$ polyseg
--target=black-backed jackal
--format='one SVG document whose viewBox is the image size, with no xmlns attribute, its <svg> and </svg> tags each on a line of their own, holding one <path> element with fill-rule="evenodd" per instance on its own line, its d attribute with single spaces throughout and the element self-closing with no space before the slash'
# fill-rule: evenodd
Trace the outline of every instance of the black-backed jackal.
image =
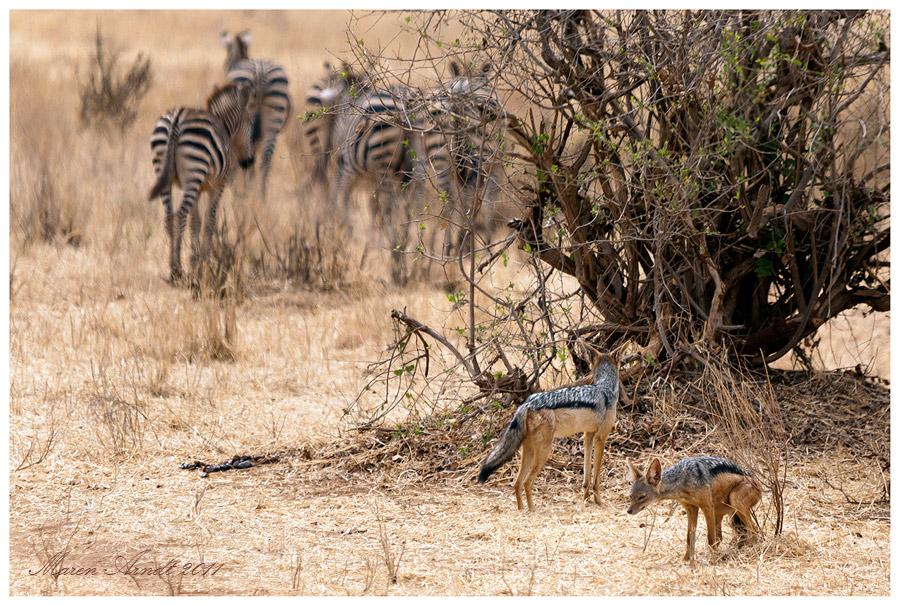
<svg viewBox="0 0 900 606">
<path fill-rule="evenodd" d="M 687 550 L 684 560 L 693 560 L 698 509 L 703 512 L 706 521 L 708 544 L 714 549 L 721 540 L 721 520 L 724 515 L 731 513 L 733 527 L 741 534 L 740 545 L 755 540 L 758 535 L 758 527 L 752 513 L 752 507 L 760 500 L 761 490 L 759 482 L 747 471 L 728 459 L 710 456 L 698 456 L 684 459 L 663 471 L 659 459 L 652 460 L 645 475 L 628 460 L 629 474 L 632 484 L 628 514 L 635 514 L 653 502 L 664 499 L 678 500 L 686 510 L 688 518 Z"/>
<path fill-rule="evenodd" d="M 514 457 L 521 444 L 522 448 L 521 466 L 514 486 L 518 510 L 523 508 L 522 492 L 523 486 L 529 509 L 533 509 L 532 490 L 535 478 L 546 462 L 551 452 L 553 438 L 569 436 L 580 432 L 584 432 L 584 476 L 583 485 L 585 501 L 592 495 L 595 502 L 600 504 L 598 492 L 599 471 L 606 439 L 614 424 L 619 390 L 618 364 L 611 354 L 601 354 L 592 349 L 591 358 L 593 384 L 562 388 L 529 396 L 518 409 L 496 445 L 486 458 L 480 470 L 478 482 L 483 484 L 494 471 Z"/>
</svg>

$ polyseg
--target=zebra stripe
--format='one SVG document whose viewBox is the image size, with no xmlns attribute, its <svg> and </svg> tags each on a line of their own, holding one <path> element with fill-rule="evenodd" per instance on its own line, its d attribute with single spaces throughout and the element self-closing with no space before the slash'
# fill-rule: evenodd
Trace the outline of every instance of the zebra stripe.
<svg viewBox="0 0 900 606">
<path fill-rule="evenodd" d="M 310 153 L 314 159 L 314 165 L 312 177 L 313 183 L 323 184 L 327 181 L 329 164 L 336 147 L 334 132 L 335 122 L 335 109 L 349 98 L 358 97 L 365 85 L 360 77 L 352 71 L 348 65 L 344 62 L 340 74 L 325 62 L 326 75 L 311 86 L 306 95 L 306 113 L 304 119 L 304 134 Z"/>
<path fill-rule="evenodd" d="M 264 200 L 266 196 L 268 175 L 278 135 L 284 130 L 292 105 L 289 90 L 289 82 L 285 70 L 274 62 L 266 60 L 256 60 L 248 58 L 248 48 L 252 40 L 249 33 L 245 31 L 231 39 L 226 32 L 222 32 L 222 42 L 227 51 L 225 64 L 226 80 L 230 83 L 248 83 L 252 91 L 250 110 L 253 117 L 253 143 L 254 155 L 262 148 L 260 164 L 261 170 L 261 192 Z"/>
<path fill-rule="evenodd" d="M 428 125 L 423 134 L 425 155 L 429 171 L 444 203 L 440 213 L 450 224 L 445 242 L 445 253 L 460 244 L 465 231 L 459 228 L 455 243 L 451 242 L 449 231 L 453 227 L 463 227 L 465 216 L 472 215 L 479 218 L 481 204 L 486 201 L 490 206 L 499 188 L 497 175 L 501 166 L 499 141 L 503 138 L 503 108 L 491 93 L 489 85 L 490 64 L 485 64 L 481 73 L 467 76 L 456 62 L 451 61 L 450 66 L 453 77 L 446 85 L 432 89 L 426 96 L 427 118 Z"/>
<path fill-rule="evenodd" d="M 399 192 L 411 183 L 415 167 L 418 136 L 406 113 L 405 90 L 399 87 L 387 90 L 367 92 L 356 98 L 346 94 L 336 115 L 333 128 L 337 159 L 337 163 L 331 199 L 342 207 L 345 222 L 349 225 L 349 194 L 359 180 L 368 179 L 376 182 L 377 190 L 372 199 L 372 209 L 377 223 L 381 226 L 390 221 L 389 217 L 396 210 L 394 202 Z"/>
<path fill-rule="evenodd" d="M 165 212 L 165 226 L 170 239 L 170 279 L 173 283 L 182 277 L 181 246 L 188 216 L 191 215 L 191 267 L 196 270 L 201 255 L 199 237 L 201 223 L 197 201 L 201 192 L 208 191 L 209 197 L 202 256 L 206 255 L 215 229 L 217 205 L 224 189 L 232 181 L 235 170 L 235 160 L 243 167 L 251 165 L 254 159 L 251 143 L 251 123 L 248 111 L 252 91 L 245 85 L 228 84 L 220 88 L 216 88 L 207 100 L 207 111 L 182 107 L 170 110 L 159 118 L 150 138 L 152 163 L 157 179 L 149 195 L 150 201 L 161 196 Z M 175 215 L 172 206 L 172 187 L 176 183 L 183 191 L 182 203 Z"/>
</svg>

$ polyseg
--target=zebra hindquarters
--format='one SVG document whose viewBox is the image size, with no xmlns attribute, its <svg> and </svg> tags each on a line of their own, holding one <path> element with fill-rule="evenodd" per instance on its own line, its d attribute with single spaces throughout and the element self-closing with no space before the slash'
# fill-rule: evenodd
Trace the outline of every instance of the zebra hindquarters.
<svg viewBox="0 0 900 606">
<path fill-rule="evenodd" d="M 291 109 L 291 101 L 287 91 L 288 81 L 283 71 L 279 68 L 272 73 L 269 82 L 270 86 L 263 97 L 261 106 L 263 137 L 263 150 L 260 165 L 261 191 L 262 199 L 266 200 L 268 177 L 275 149 L 277 137 L 285 129 Z"/>
</svg>

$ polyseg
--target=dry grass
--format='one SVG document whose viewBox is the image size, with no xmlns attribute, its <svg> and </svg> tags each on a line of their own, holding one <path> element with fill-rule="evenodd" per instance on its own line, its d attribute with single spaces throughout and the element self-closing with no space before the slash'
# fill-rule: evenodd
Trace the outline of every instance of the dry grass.
<svg viewBox="0 0 900 606">
<path fill-rule="evenodd" d="M 406 306 L 434 327 L 454 313 L 438 280 L 416 283 L 401 292 L 391 286 L 389 255 L 377 241 L 358 234 L 353 240 L 314 227 L 330 215 L 323 193 L 306 187 L 307 164 L 298 127 L 279 140 L 265 207 L 251 193 L 226 193 L 222 208 L 230 245 L 246 276 L 239 296 L 200 299 L 165 284 L 167 243 L 159 205 L 145 202 L 151 184 L 149 133 L 158 114 L 176 104 L 200 105 L 221 74 L 220 30 L 252 29 L 257 55 L 278 58 L 290 73 L 296 107 L 331 52 L 345 46 L 338 13 L 105 12 L 99 17 L 104 37 L 121 48 L 126 65 L 141 51 L 152 60 L 155 83 L 140 106 L 135 126 L 122 135 L 80 128 L 75 68 L 90 56 L 98 13 L 13 12 L 10 17 L 10 362 L 10 592 L 14 595 L 142 594 L 463 595 L 581 594 L 586 595 L 886 595 L 890 588 L 889 504 L 880 502 L 889 476 L 876 459 L 846 446 L 864 431 L 884 435 L 883 415 L 872 428 L 825 384 L 809 386 L 810 397 L 842 405 L 840 422 L 830 426 L 805 416 L 803 427 L 817 435 L 813 445 L 792 458 L 785 499 L 785 533 L 739 553 L 727 547 L 721 560 L 700 547 L 694 567 L 681 562 L 686 521 L 679 509 L 669 516 L 661 506 L 635 518 L 625 515 L 624 454 L 653 450 L 639 424 L 665 421 L 676 436 L 695 420 L 682 421 L 672 395 L 650 400 L 651 414 L 623 410 L 604 478 L 608 503 L 598 507 L 580 503 L 580 458 L 564 443 L 536 485 L 537 512 L 516 513 L 510 483 L 514 464 L 484 488 L 472 481 L 481 452 L 441 452 L 450 463 L 442 470 L 401 447 L 368 471 L 353 470 L 354 454 L 333 455 L 353 437 L 342 433 L 341 416 L 364 382 L 364 370 L 391 340 L 390 310 Z M 165 567 L 170 560 L 223 564 L 192 575 L 31 575 L 58 553 L 64 566 L 114 568 L 140 553 L 140 567 Z M 181 462 L 295 448 L 315 444 L 310 460 L 300 454 L 248 471 L 211 474 L 208 479 L 177 468 Z M 838 356 L 844 340 L 881 349 L 871 359 L 884 360 L 890 339 L 876 327 L 859 332 L 853 319 L 833 328 Z M 393 41 L 397 29 L 385 18 L 366 34 L 373 44 Z M 709 445 L 701 440 L 682 449 L 674 441 L 659 452 L 671 460 Z M 500 283 L 524 279 L 527 270 L 513 261 Z"/>
</svg>

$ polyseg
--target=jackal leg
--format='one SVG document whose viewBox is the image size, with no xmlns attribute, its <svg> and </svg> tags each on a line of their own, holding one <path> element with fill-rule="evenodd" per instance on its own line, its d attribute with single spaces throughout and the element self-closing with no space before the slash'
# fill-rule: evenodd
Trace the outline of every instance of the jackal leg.
<svg viewBox="0 0 900 606">
<path fill-rule="evenodd" d="M 709 546 L 714 549 L 718 545 L 721 535 L 721 533 L 716 520 L 716 507 L 710 502 L 708 505 L 700 506 L 705 518 L 707 529 L 707 541 Z"/>
<path fill-rule="evenodd" d="M 749 481 L 744 481 L 733 489 L 729 495 L 728 500 L 729 504 L 735 511 L 746 528 L 746 535 L 741 537 L 739 541 L 739 545 L 755 542 L 758 536 L 758 527 L 752 513 L 752 507 L 760 500 L 760 490 Z"/>
<path fill-rule="evenodd" d="M 720 543 L 722 539 L 721 522 L 724 516 L 734 511 L 729 505 L 718 504 L 715 506 L 714 515 L 715 541 L 716 545 Z"/>
<path fill-rule="evenodd" d="M 522 490 L 531 467 L 534 456 L 534 446 L 531 439 L 527 436 L 523 442 L 522 447 L 522 454 L 520 468 L 515 481 L 514 485 L 517 507 L 519 510 L 523 510 Z M 531 499 L 529 493 L 529 509 L 531 506 Z"/>
<path fill-rule="evenodd" d="M 585 501 L 589 500 L 592 483 L 592 468 L 594 441 L 595 432 L 585 432 L 583 438 L 584 443 L 583 484 L 583 496 Z"/>
<path fill-rule="evenodd" d="M 698 507 L 693 505 L 683 504 L 684 507 L 687 513 L 688 522 L 687 531 L 687 550 L 684 559 L 687 560 L 692 560 L 694 555 L 695 540 L 695 536 L 697 524 L 698 512 Z"/>
<path fill-rule="evenodd" d="M 525 491 L 529 509 L 533 509 L 533 505 L 532 492 L 535 479 L 548 460 L 552 447 L 552 432 L 540 432 L 535 436 L 534 445 L 534 453 L 531 466 L 525 481 Z"/>
<path fill-rule="evenodd" d="M 593 441 L 593 462 L 592 485 L 593 499 L 596 504 L 600 504 L 599 493 L 599 474 L 606 441 L 611 428 L 606 429 L 602 428 L 594 434 Z"/>
</svg>

